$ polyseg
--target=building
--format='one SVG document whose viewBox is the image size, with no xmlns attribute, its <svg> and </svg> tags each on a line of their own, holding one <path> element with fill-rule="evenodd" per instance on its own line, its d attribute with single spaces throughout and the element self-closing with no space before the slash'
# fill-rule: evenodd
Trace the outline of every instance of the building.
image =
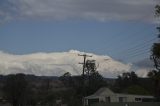
<svg viewBox="0 0 160 106">
<path fill-rule="evenodd" d="M 153 101 L 154 97 L 152 96 L 136 95 L 125 94 L 115 93 L 108 88 L 100 88 L 99 90 L 92 95 L 85 97 L 84 96 L 83 103 L 84 101 L 84 106 L 89 106 L 90 104 L 102 102 L 146 102 Z"/>
</svg>

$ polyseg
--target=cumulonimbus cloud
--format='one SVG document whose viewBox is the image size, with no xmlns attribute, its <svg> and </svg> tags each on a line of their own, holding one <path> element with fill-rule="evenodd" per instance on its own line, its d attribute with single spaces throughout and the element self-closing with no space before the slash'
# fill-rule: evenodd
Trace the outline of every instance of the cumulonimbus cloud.
<svg viewBox="0 0 160 106">
<path fill-rule="evenodd" d="M 3 22 L 9 20 L 29 19 L 56 20 L 76 19 L 93 20 L 103 21 L 114 20 L 133 20 L 151 22 L 157 21 L 154 18 L 154 8 L 156 4 L 159 4 L 159 0 L 1 0 L 0 3 L 0 21 Z"/>
<path fill-rule="evenodd" d="M 82 73 L 82 65 L 78 63 L 81 62 L 83 62 L 83 57 L 77 55 L 80 54 L 84 54 L 84 52 L 82 52 L 74 50 L 70 50 L 69 52 L 62 52 L 42 53 L 36 53 L 24 55 L 17 55 L 9 54 L 4 52 L 0 52 L 0 74 L 5 75 L 9 74 L 18 73 L 32 74 L 40 76 L 58 76 L 62 75 L 66 72 L 70 72 L 73 75 L 81 75 Z M 132 65 L 130 64 L 125 64 L 121 62 L 115 60 L 108 56 L 97 55 L 92 53 L 86 53 L 93 56 L 94 57 L 91 57 L 87 58 L 90 59 L 96 60 L 96 63 L 98 68 L 97 69 L 101 75 L 102 74 L 105 77 L 115 77 L 124 72 L 130 72 L 132 67 Z M 143 72 L 139 71 L 141 70 L 139 69 L 138 74 L 139 72 L 141 77 L 142 76 L 146 75 L 146 73 L 143 68 Z"/>
</svg>

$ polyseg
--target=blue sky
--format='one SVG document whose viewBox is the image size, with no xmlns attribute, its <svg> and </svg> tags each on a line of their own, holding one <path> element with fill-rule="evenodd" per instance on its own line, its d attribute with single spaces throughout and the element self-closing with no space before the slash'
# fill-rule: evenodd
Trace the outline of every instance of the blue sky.
<svg viewBox="0 0 160 106">
<path fill-rule="evenodd" d="M 16 54 L 24 54 L 36 52 L 56 52 L 67 51 L 73 49 L 81 51 L 90 52 L 102 55 L 108 55 L 114 58 L 126 61 L 130 61 L 135 60 L 134 58 L 146 58 L 151 47 L 152 43 L 156 41 L 156 25 L 152 24 L 141 23 L 135 22 L 104 22 L 82 21 L 63 21 L 59 22 L 51 21 L 46 22 L 34 21 L 18 21 L 10 22 L 0 26 L 0 50 Z M 134 55 L 134 53 L 138 55 L 133 58 L 128 59 Z M 145 52 L 142 55 L 141 52 Z"/>
<path fill-rule="evenodd" d="M 152 15 L 154 14 L 154 5 L 159 2 L 156 0 L 152 2 L 148 0 L 136 1 L 138 0 L 130 0 L 126 1 L 120 0 L 119 2 L 115 0 L 111 1 L 107 1 L 101 0 L 99 2 L 95 0 L 91 3 L 91 0 L 81 2 L 69 0 L 65 1 L 63 0 L 59 1 L 55 0 L 47 0 L 45 4 L 41 1 L 39 2 L 36 0 L 30 1 L 24 0 L 25 1 L 19 0 L 12 1 L 6 0 L 7 1 L 1 0 L 0 17 L 0 50 L 3 51 L 16 54 L 25 54 L 37 52 L 55 52 L 68 51 L 72 49 L 87 52 L 91 52 L 97 54 L 104 55 L 108 55 L 118 60 L 126 62 L 133 62 L 137 61 L 142 60 L 149 57 L 150 53 L 150 49 L 153 43 L 157 41 L 156 36 L 157 33 L 156 28 L 157 24 L 154 20 Z M 112 7 L 108 6 L 111 4 L 114 6 Z M 117 5 L 120 7 L 113 7 Z M 94 4 L 99 3 L 96 5 Z"/>
</svg>

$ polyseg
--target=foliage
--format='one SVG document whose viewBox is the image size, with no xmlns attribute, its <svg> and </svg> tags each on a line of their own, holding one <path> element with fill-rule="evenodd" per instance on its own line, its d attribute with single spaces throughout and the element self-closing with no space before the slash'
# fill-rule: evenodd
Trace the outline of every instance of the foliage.
<svg viewBox="0 0 160 106">
<path fill-rule="evenodd" d="M 71 101 L 73 102 L 71 103 L 68 102 L 69 104 L 74 106 L 75 105 L 81 105 L 82 101 L 82 98 L 85 96 L 90 95 L 92 94 L 100 88 L 100 87 L 105 86 L 107 85 L 102 76 L 98 73 L 97 68 L 95 61 L 96 60 L 87 60 L 85 66 L 85 75 L 77 76 L 72 77 L 70 73 L 68 72 L 67 72 L 61 76 L 60 77 L 59 79 L 62 81 L 65 86 L 65 87 L 69 88 L 73 88 L 70 93 L 65 93 L 64 94 L 68 95 L 66 99 L 66 100 Z M 60 96 L 64 98 L 66 97 L 62 96 Z M 73 93 L 71 93 L 71 92 L 75 92 Z"/>
<path fill-rule="evenodd" d="M 159 72 L 160 70 L 160 43 L 154 43 L 151 50 L 152 54 L 151 55 L 151 59 L 154 61 L 155 67 Z M 155 13 L 158 18 L 160 18 L 160 5 L 156 5 L 155 9 Z M 157 29 L 159 32 L 158 37 L 160 37 L 160 26 L 158 26 Z"/>
<path fill-rule="evenodd" d="M 151 88 L 146 88 L 146 85 L 150 86 L 152 84 L 148 84 L 148 83 L 150 80 L 142 78 L 139 78 L 136 73 L 132 71 L 132 72 L 121 73 L 123 74 L 121 76 L 120 74 L 116 80 L 115 84 L 112 88 L 115 92 L 124 93 L 132 94 L 143 95 L 150 95 L 151 93 Z"/>
<path fill-rule="evenodd" d="M 158 101 L 160 101 L 160 71 L 154 70 L 153 70 L 149 72 L 148 75 L 154 82 L 154 94 Z"/>
<path fill-rule="evenodd" d="M 139 80 L 137 74 L 136 76 L 135 72 L 131 71 L 133 72 L 128 72 L 124 73 L 121 75 L 119 75 L 116 81 L 116 85 L 118 86 L 119 90 L 120 91 L 125 88 L 132 85 L 138 85 L 139 81 L 137 80 Z"/>
<path fill-rule="evenodd" d="M 160 5 L 156 5 L 155 8 L 155 12 L 156 16 L 158 16 L 159 18 L 160 14 Z"/>
<path fill-rule="evenodd" d="M 132 85 L 128 87 L 123 91 L 124 93 L 133 94 L 145 95 L 149 95 L 150 94 L 147 90 L 142 87 L 138 85 Z"/>
<path fill-rule="evenodd" d="M 27 95 L 28 97 L 27 93 L 28 95 L 27 88 L 28 90 L 27 85 L 28 85 L 26 80 L 25 79 L 25 75 L 23 74 L 17 74 L 15 75 L 9 75 L 4 86 L 4 93 L 6 94 L 6 98 L 11 102 L 13 106 L 24 106 L 26 104 L 27 100 Z"/>
<path fill-rule="evenodd" d="M 103 86 L 106 86 L 107 85 L 102 76 L 98 73 L 97 69 L 96 62 L 95 60 L 87 60 L 86 63 L 86 72 L 84 80 L 84 84 L 85 90 L 84 88 L 85 95 L 89 95 L 94 93 L 96 91 Z"/>
<path fill-rule="evenodd" d="M 89 79 L 87 86 L 86 84 L 87 91 L 87 95 L 88 95 L 92 94 L 100 88 L 104 86 L 107 86 L 107 84 L 104 80 L 102 76 L 97 72 L 99 71 L 97 71 L 91 74 L 90 75 L 88 81 Z"/>
<path fill-rule="evenodd" d="M 68 87 L 72 86 L 73 82 L 71 75 L 69 72 L 64 73 L 62 76 L 59 77 L 59 78 L 63 83 L 66 87 Z"/>
<path fill-rule="evenodd" d="M 154 64 L 154 65 L 156 69 L 151 71 L 151 72 L 148 73 L 148 75 L 154 82 L 154 88 L 155 96 L 156 96 L 158 101 L 160 101 L 160 42 L 156 43 L 154 43 L 151 50 L 151 60 L 153 60 Z M 158 18 L 160 17 L 160 5 L 157 5 L 155 8 L 155 13 Z M 160 26 L 158 26 L 157 29 L 159 32 L 158 36 L 160 39 Z"/>
<path fill-rule="evenodd" d="M 85 72 L 86 70 L 86 75 L 90 76 L 89 75 L 96 72 L 97 68 L 95 61 L 96 60 L 88 60 L 87 59 L 86 64 L 86 66 L 85 64 L 86 68 Z"/>
<path fill-rule="evenodd" d="M 116 85 L 112 84 L 115 83 L 115 79 L 109 79 L 112 80 L 110 84 L 108 81 L 108 84 L 105 82 L 109 80 L 108 79 L 104 79 L 96 70 L 95 72 L 90 74 L 90 76 L 85 75 L 85 86 L 83 86 L 83 77 L 81 76 L 71 76 L 68 72 L 57 79 L 57 78 L 52 79 L 52 77 L 45 77 L 41 76 L 41 77 L 36 76 L 30 77 L 29 75 L 25 75 L 25 79 L 27 88 L 26 90 L 24 104 L 26 104 L 29 106 L 45 105 L 46 106 L 53 106 L 56 104 L 56 100 L 62 100 L 62 103 L 68 104 L 68 106 L 78 106 L 82 105 L 82 97 L 84 97 L 83 93 L 85 92 L 86 94 L 85 96 L 91 95 L 92 94 L 100 88 L 104 86 L 111 86 L 109 84 L 115 87 Z M 142 78 L 140 84 L 138 85 L 132 85 L 135 83 L 130 84 L 122 89 L 121 87 L 121 92 L 127 93 L 140 94 L 146 94 L 144 93 L 151 90 L 148 90 L 148 87 L 140 86 L 144 84 L 145 85 L 150 86 L 151 83 L 148 83 L 148 78 L 147 80 L 143 79 Z M 122 80 L 123 79 L 125 79 L 125 77 L 133 79 L 137 76 L 136 75 L 135 73 L 130 73 L 128 74 L 123 74 L 121 75 L 121 83 L 125 84 L 122 82 L 127 80 Z M 3 77 L 3 81 L 5 79 L 6 81 L 4 82 L 5 86 L 7 81 L 6 78 L 8 79 L 11 75 Z M 67 79 L 70 78 L 73 80 L 71 82 Z M 70 83 L 70 86 L 67 86 L 69 85 L 64 83 Z M 137 81 L 139 82 L 139 77 Z M 58 80 L 60 79 L 64 79 L 62 80 Z M 12 101 L 9 99 L 8 99 L 8 100 Z M 138 86 L 140 87 L 135 87 Z"/>
<path fill-rule="evenodd" d="M 151 58 L 154 62 L 155 67 L 159 72 L 160 70 L 160 43 L 154 43 L 153 47 L 152 48 L 152 53 Z"/>
</svg>

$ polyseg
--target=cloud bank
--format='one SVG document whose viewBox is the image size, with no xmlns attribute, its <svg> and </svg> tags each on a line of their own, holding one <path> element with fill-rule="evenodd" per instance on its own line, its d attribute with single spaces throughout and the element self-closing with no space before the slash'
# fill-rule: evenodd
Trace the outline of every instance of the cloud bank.
<svg viewBox="0 0 160 106">
<path fill-rule="evenodd" d="M 24 55 L 15 55 L 7 53 L 1 51 L 0 54 L 0 74 L 6 75 L 9 74 L 19 73 L 32 74 L 40 76 L 60 76 L 64 74 L 65 72 L 69 72 L 73 75 L 78 75 L 82 74 L 82 65 L 78 64 L 79 62 L 83 62 L 83 58 L 77 55 L 79 54 L 83 54 L 85 52 L 82 52 L 74 50 L 70 50 L 69 52 L 63 52 L 43 53 L 36 53 Z M 116 77 L 120 74 L 124 72 L 129 72 L 131 69 L 132 65 L 130 64 L 125 64 L 121 62 L 115 60 L 108 56 L 104 56 L 98 55 L 91 53 L 86 53 L 93 56 L 94 57 L 88 57 L 88 59 L 95 59 L 97 64 L 99 73 L 105 77 Z M 138 74 L 143 77 L 146 75 L 146 71 L 144 70 L 140 70 L 137 72 L 141 74 Z"/>
<path fill-rule="evenodd" d="M 44 20 L 64 20 L 68 19 L 70 20 L 75 19 L 82 20 L 80 19 L 87 20 L 107 21 L 109 20 L 133 20 L 140 21 L 153 22 L 155 21 L 154 16 L 154 9 L 155 5 L 160 3 L 159 0 L 1 0 L 0 3 L 0 21 L 3 22 L 11 20 L 35 19 Z"/>
</svg>

